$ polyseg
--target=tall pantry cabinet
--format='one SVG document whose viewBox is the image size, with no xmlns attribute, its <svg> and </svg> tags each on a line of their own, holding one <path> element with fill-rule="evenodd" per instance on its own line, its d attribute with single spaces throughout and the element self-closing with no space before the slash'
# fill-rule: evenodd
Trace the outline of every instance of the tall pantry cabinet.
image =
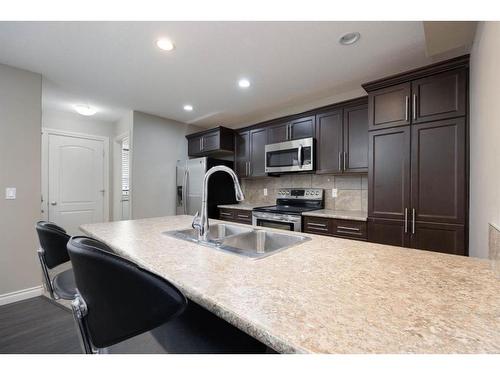
<svg viewBox="0 0 500 375">
<path fill-rule="evenodd" d="M 368 175 L 368 241 L 455 254 L 467 255 L 468 203 L 468 69 L 469 55 L 362 85 L 368 93 L 369 160 Z"/>
</svg>

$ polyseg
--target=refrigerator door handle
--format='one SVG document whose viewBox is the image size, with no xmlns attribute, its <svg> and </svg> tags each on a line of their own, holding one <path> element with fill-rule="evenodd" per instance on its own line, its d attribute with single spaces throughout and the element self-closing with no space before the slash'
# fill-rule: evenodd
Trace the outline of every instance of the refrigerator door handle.
<svg viewBox="0 0 500 375">
<path fill-rule="evenodd" d="M 184 214 L 187 215 L 187 200 L 186 202 L 187 194 L 188 175 L 188 169 L 186 168 L 184 172 L 184 177 L 182 194 L 183 208 Z"/>
</svg>

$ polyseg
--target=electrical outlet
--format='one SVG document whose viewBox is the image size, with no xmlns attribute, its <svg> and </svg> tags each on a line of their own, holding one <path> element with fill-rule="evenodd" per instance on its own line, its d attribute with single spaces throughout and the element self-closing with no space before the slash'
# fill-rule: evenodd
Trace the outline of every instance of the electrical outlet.
<svg viewBox="0 0 500 375">
<path fill-rule="evenodd" d="M 332 198 L 336 198 L 338 194 L 338 189 L 334 188 L 332 190 Z"/>
<path fill-rule="evenodd" d="M 5 199 L 12 200 L 16 199 L 16 188 L 14 187 L 9 187 L 5 189 Z"/>
<path fill-rule="evenodd" d="M 269 189 L 265 188 L 263 190 L 263 195 L 266 196 L 268 195 L 268 190 Z"/>
</svg>

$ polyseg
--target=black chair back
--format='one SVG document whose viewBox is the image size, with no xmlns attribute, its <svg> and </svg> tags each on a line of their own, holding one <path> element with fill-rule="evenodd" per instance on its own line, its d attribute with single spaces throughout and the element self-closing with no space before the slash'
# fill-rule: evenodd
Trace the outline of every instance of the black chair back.
<svg viewBox="0 0 500 375">
<path fill-rule="evenodd" d="M 44 251 L 44 260 L 47 267 L 51 269 L 70 260 L 67 249 L 67 244 L 70 238 L 64 229 L 51 222 L 43 221 L 39 221 L 36 225 L 36 229 L 41 247 Z"/>
<path fill-rule="evenodd" d="M 82 320 L 93 347 L 98 348 L 104 348 L 110 346 L 159 326 L 182 313 L 187 305 L 187 298 L 171 283 L 125 259 L 114 254 L 111 248 L 99 241 L 88 237 L 79 236 L 71 238 L 67 246 L 73 267 L 78 294 L 83 300 L 85 306 Z"/>
</svg>

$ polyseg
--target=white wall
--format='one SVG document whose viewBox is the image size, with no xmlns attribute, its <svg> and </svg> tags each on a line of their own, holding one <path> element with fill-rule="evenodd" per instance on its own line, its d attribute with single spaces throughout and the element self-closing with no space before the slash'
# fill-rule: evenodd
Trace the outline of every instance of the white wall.
<svg viewBox="0 0 500 375">
<path fill-rule="evenodd" d="M 41 274 L 36 253 L 38 242 L 34 227 L 40 216 L 41 176 L 41 75 L 0 64 L 0 227 L 0 295 L 42 285 Z M 4 200 L 5 187 L 17 187 L 17 200 Z"/>
<path fill-rule="evenodd" d="M 185 135 L 192 131 L 193 127 L 187 124 L 155 116 L 140 112 L 134 111 L 133 116 L 131 187 L 131 194 L 132 218 L 136 219 L 148 217 L 175 215 L 175 195 L 176 161 L 187 158 L 187 142 Z"/>
<path fill-rule="evenodd" d="M 116 123 L 99 120 L 91 116 L 83 116 L 77 113 L 73 113 L 58 111 L 50 111 L 44 110 L 42 116 L 42 124 L 43 128 L 47 128 L 78 133 L 109 137 L 113 136 Z"/>
<path fill-rule="evenodd" d="M 471 53 L 470 72 L 470 214 L 470 232 L 469 251 L 471 256 L 482 257 L 488 257 L 488 223 L 493 222 L 500 226 L 500 113 L 498 109 L 500 101 L 500 75 L 497 70 L 500 59 L 500 22 L 481 22 L 478 28 Z"/>
</svg>

